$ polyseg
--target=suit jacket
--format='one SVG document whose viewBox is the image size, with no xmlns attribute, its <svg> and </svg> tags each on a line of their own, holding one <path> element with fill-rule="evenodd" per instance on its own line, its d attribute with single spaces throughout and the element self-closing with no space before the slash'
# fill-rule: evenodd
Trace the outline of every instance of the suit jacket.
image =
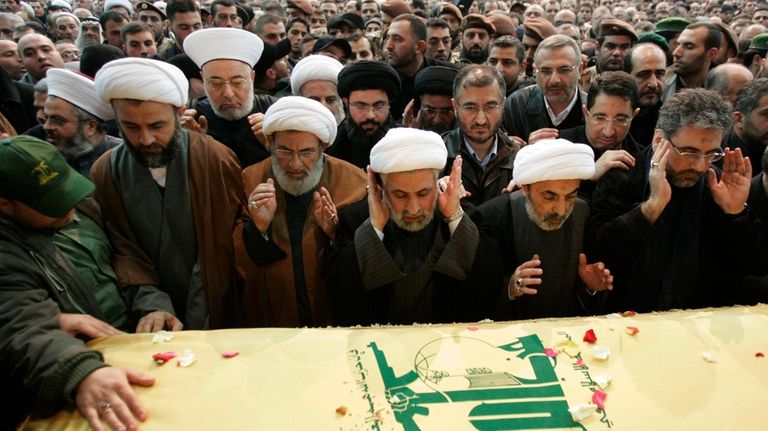
<svg viewBox="0 0 768 431">
<path fill-rule="evenodd" d="M 527 141 L 531 132 L 543 128 L 556 128 L 560 130 L 571 128 L 584 124 L 584 117 L 580 105 L 586 105 L 587 97 L 586 93 L 579 91 L 578 100 L 565 120 L 557 126 L 554 126 L 548 114 L 544 100 L 544 95 L 537 84 L 520 89 L 506 99 L 502 124 L 508 135 L 517 136 Z"/>
</svg>

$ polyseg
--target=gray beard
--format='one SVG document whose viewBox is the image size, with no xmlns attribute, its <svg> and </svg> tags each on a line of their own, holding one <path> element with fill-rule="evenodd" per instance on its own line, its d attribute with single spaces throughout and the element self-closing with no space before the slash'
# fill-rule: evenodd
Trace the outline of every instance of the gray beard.
<svg viewBox="0 0 768 431">
<path fill-rule="evenodd" d="M 323 173 L 323 168 L 324 158 L 322 153 L 309 172 L 307 176 L 300 180 L 296 180 L 289 177 L 281 167 L 276 157 L 272 154 L 272 166 L 276 181 L 283 191 L 293 196 L 299 196 L 315 189 L 319 182 Z"/>
<path fill-rule="evenodd" d="M 211 108 L 218 117 L 228 121 L 237 121 L 242 119 L 249 115 L 253 109 L 254 99 L 254 94 L 252 88 L 248 93 L 249 95 L 242 108 L 238 109 L 233 109 L 221 110 L 217 105 L 213 103 L 213 99 L 209 96 L 208 97 L 211 103 Z M 208 91 L 206 87 L 206 96 Z"/>
<path fill-rule="evenodd" d="M 58 149 L 62 156 L 68 161 L 73 161 L 93 151 L 94 147 L 85 137 L 82 132 L 82 127 L 71 140 Z"/>
<path fill-rule="evenodd" d="M 568 219 L 572 212 L 574 207 L 570 208 L 563 219 L 559 224 L 555 226 L 548 224 L 537 215 L 533 206 L 530 199 L 526 198 L 526 211 L 530 219 L 541 229 L 545 231 L 554 231 L 559 230 Z"/>
</svg>

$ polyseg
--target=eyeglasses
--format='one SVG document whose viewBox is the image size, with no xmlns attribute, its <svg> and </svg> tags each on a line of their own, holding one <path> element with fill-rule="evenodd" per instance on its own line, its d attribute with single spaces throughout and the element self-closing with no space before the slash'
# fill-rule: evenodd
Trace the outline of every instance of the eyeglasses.
<svg viewBox="0 0 768 431">
<path fill-rule="evenodd" d="M 482 111 L 486 115 L 499 111 L 503 106 L 499 103 L 494 102 L 494 103 L 485 104 L 482 108 L 475 104 L 469 103 L 460 105 L 460 109 L 466 113 L 470 115 L 476 116 Z"/>
<path fill-rule="evenodd" d="M 313 157 L 317 154 L 317 149 L 309 149 L 298 151 L 298 152 L 282 148 L 278 148 L 273 151 L 274 155 L 280 160 L 284 161 L 288 161 L 293 159 L 295 155 L 298 155 L 299 159 L 303 161 L 311 161 Z"/>
<path fill-rule="evenodd" d="M 576 66 L 564 66 L 556 69 L 548 68 L 542 68 L 538 69 L 538 73 L 544 77 L 550 77 L 555 73 L 559 76 L 565 76 L 571 73 L 576 70 Z"/>
<path fill-rule="evenodd" d="M 632 120 L 632 116 L 624 117 L 626 116 L 621 116 L 613 118 L 609 118 L 607 115 L 598 113 L 598 114 L 587 113 L 589 118 L 594 124 L 601 126 L 605 126 L 611 123 L 615 126 L 626 127 L 630 125 Z"/>
<path fill-rule="evenodd" d="M 225 85 L 229 84 L 233 89 L 239 89 L 244 87 L 247 83 L 249 79 L 242 77 L 235 77 L 228 80 L 217 78 L 209 78 L 205 80 L 206 85 L 213 90 L 220 91 L 224 89 Z"/>
<path fill-rule="evenodd" d="M 389 103 L 385 101 L 379 101 L 372 105 L 360 102 L 356 102 L 349 104 L 353 109 L 359 112 L 368 112 L 372 110 L 375 113 L 383 113 L 389 108 Z"/>
<path fill-rule="evenodd" d="M 77 51 L 65 51 L 60 53 L 63 59 L 74 60 L 79 59 L 80 55 L 81 54 Z"/>
<path fill-rule="evenodd" d="M 678 155 L 684 157 L 693 158 L 698 160 L 703 159 L 711 163 L 718 161 L 723 158 L 725 154 L 722 150 L 716 150 L 712 152 L 708 153 L 700 153 L 696 151 L 692 151 L 682 150 L 677 146 L 670 139 L 666 139 Z"/>
<path fill-rule="evenodd" d="M 437 108 L 426 106 L 422 106 L 421 111 L 428 115 L 434 116 L 439 115 L 447 115 L 454 114 L 454 110 L 451 108 Z"/>
</svg>

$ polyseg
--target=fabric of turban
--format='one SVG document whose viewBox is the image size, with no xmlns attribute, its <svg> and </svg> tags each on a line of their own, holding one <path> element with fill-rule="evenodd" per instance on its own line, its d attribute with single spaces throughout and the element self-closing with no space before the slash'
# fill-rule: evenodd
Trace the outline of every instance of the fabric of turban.
<svg viewBox="0 0 768 431">
<path fill-rule="evenodd" d="M 338 81 L 338 73 L 342 70 L 343 66 L 340 62 L 333 58 L 323 55 L 311 55 L 299 61 L 293 69 L 290 77 L 292 93 L 299 96 L 301 87 L 308 81 L 317 80 L 329 81 L 336 85 Z"/>
<path fill-rule="evenodd" d="M 132 3 L 128 0 L 106 0 L 104 7 L 104 10 L 107 11 L 116 6 L 123 7 L 128 10 L 129 13 L 133 14 L 133 7 Z"/>
<path fill-rule="evenodd" d="M 344 67 L 338 76 L 338 92 L 341 97 L 349 97 L 350 92 L 360 90 L 380 89 L 386 92 L 391 100 L 395 99 L 399 96 L 401 89 L 401 84 L 399 76 L 397 72 L 392 66 L 387 63 L 379 61 L 360 61 Z"/>
<path fill-rule="evenodd" d="M 458 70 L 450 67 L 442 66 L 431 66 L 423 69 L 417 73 L 414 79 L 414 93 L 419 96 L 426 94 L 430 94 L 450 96 L 452 95 L 454 80 L 458 74 Z"/>
<path fill-rule="evenodd" d="M 440 136 L 434 132 L 409 128 L 392 128 L 386 134 L 372 149 L 370 155 L 370 166 L 374 172 L 382 174 L 397 172 L 405 172 L 423 169 L 443 169 L 447 161 L 447 150 L 444 142 Z"/>
<path fill-rule="evenodd" d="M 64 69 L 56 68 L 49 70 L 46 76 L 48 85 L 48 95 L 57 97 L 64 100 L 93 115 L 104 121 L 114 118 L 114 114 L 110 105 L 102 101 L 96 93 L 94 81 L 80 74 Z"/>
<path fill-rule="evenodd" d="M 311 99 L 295 96 L 286 96 L 280 98 L 267 109 L 263 122 L 264 135 L 268 136 L 281 131 L 299 131 L 313 134 L 327 146 L 333 144 L 337 133 L 337 126 L 335 118 L 331 112 L 321 103 Z"/>
<path fill-rule="evenodd" d="M 187 79 L 179 68 L 162 61 L 142 58 L 124 58 L 107 63 L 96 75 L 95 84 L 97 94 L 103 101 L 108 103 L 113 99 L 128 99 L 166 103 L 178 107 L 185 105 L 188 100 L 189 83 Z"/>
<path fill-rule="evenodd" d="M 53 0 L 50 4 L 51 7 L 55 7 L 64 8 L 69 10 L 72 11 L 72 5 L 68 2 L 64 0 Z"/>
<path fill-rule="evenodd" d="M 524 147 L 518 151 L 514 161 L 513 179 L 517 185 L 525 185 L 545 181 L 558 180 L 591 179 L 595 172 L 594 152 L 588 145 L 573 143 L 564 139 L 546 139 Z"/>
<path fill-rule="evenodd" d="M 79 28 L 81 24 L 81 19 L 72 13 L 68 12 L 59 12 L 54 19 L 54 23 L 59 17 L 63 16 L 67 16 L 73 18 L 76 22 Z"/>
<path fill-rule="evenodd" d="M 184 51 L 201 69 L 205 63 L 214 60 L 236 60 L 247 64 L 252 68 L 259 60 L 264 49 L 264 42 L 256 35 L 248 31 L 232 28 L 220 27 L 222 28 L 211 28 L 195 31 L 185 38 L 183 43 Z"/>
</svg>

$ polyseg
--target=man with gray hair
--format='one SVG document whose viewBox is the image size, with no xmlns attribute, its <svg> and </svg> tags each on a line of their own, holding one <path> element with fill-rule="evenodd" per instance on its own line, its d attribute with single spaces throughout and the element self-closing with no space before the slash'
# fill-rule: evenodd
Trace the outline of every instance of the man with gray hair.
<svg viewBox="0 0 768 431">
<path fill-rule="evenodd" d="M 740 91 L 746 84 L 754 79 L 752 72 L 747 68 L 740 64 L 734 63 L 724 63 L 710 70 L 704 83 L 704 88 L 711 90 L 721 95 L 727 101 L 734 105 L 737 103 L 737 96 Z"/>
<path fill-rule="evenodd" d="M 635 165 L 628 170 L 614 169 L 602 177 L 593 194 L 592 215 L 588 226 L 587 239 L 592 257 L 603 261 L 612 269 L 616 282 L 613 292 L 608 295 L 607 308 L 612 311 L 633 309 L 642 312 L 724 305 L 734 301 L 722 287 L 732 282 L 733 271 L 722 268 L 741 268 L 744 260 L 755 246 L 748 243 L 759 236 L 755 215 L 745 206 L 749 190 L 752 167 L 740 150 L 721 149 L 722 134 L 732 125 L 730 105 L 714 93 L 701 89 L 687 89 L 675 94 L 662 107 L 652 145 L 637 157 Z M 723 171 L 713 167 L 712 163 L 724 158 Z"/>
<path fill-rule="evenodd" d="M 503 125 L 508 135 L 518 137 L 531 143 L 541 139 L 557 138 L 560 130 L 584 125 L 584 118 L 579 106 L 586 105 L 586 93 L 579 91 L 578 85 L 581 63 L 581 51 L 576 41 L 566 35 L 553 35 L 543 40 L 535 51 L 534 62 L 536 69 L 536 84 L 519 90 L 508 97 L 504 108 Z"/>
<path fill-rule="evenodd" d="M 760 78 L 746 84 L 738 94 L 734 107 L 734 126 L 725 136 L 722 143 L 723 148 L 727 147 L 733 149 L 740 148 L 744 156 L 748 156 L 751 162 L 753 176 L 761 173 L 761 158 L 768 144 L 768 78 Z"/>
</svg>

